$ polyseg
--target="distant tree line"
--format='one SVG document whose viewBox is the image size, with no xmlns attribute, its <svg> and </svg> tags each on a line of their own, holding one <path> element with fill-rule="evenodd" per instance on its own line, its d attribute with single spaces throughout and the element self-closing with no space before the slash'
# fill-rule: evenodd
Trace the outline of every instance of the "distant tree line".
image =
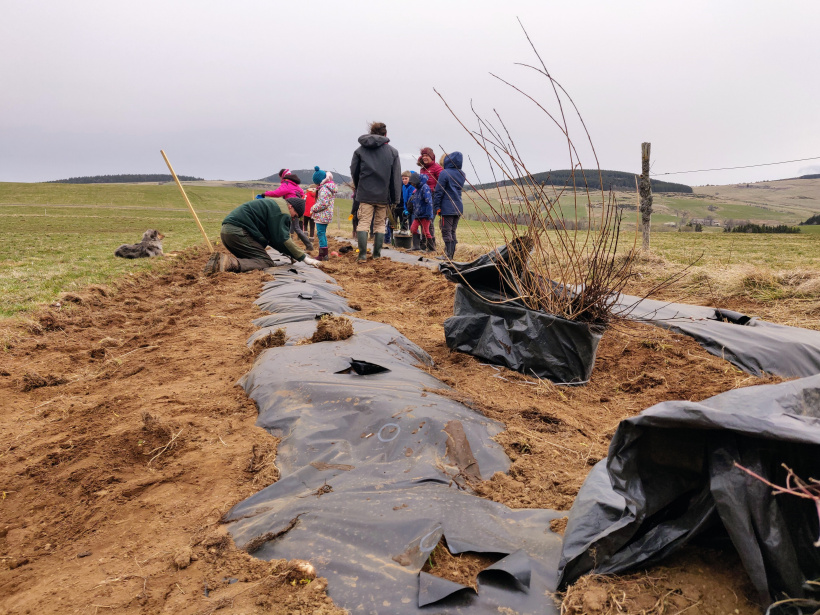
<svg viewBox="0 0 820 615">
<path fill-rule="evenodd" d="M 121 174 L 117 175 L 105 175 L 74 177 L 67 179 L 55 180 L 45 183 L 85 184 L 108 183 L 140 183 L 173 181 L 173 177 L 169 174 Z M 203 178 L 181 175 L 176 176 L 182 181 L 203 181 Z"/>
<path fill-rule="evenodd" d="M 815 214 L 803 222 L 800 222 L 799 225 L 816 225 L 820 224 L 820 214 Z"/>
<path fill-rule="evenodd" d="M 528 226 L 532 225 L 532 218 L 531 214 L 520 213 L 516 214 L 511 212 L 497 213 L 470 212 L 464 214 L 464 217 L 469 220 L 484 222 L 510 224 L 514 224 L 522 226 Z M 585 219 L 577 219 L 557 218 L 546 224 L 546 228 L 551 229 L 561 228 L 569 230 L 584 230 L 588 228 L 588 221 Z"/>
<path fill-rule="evenodd" d="M 797 179 L 816 179 L 820 178 L 820 174 L 809 174 L 801 176 Z"/>
<path fill-rule="evenodd" d="M 575 171 L 575 185 L 577 189 L 603 190 L 607 191 L 611 189 L 635 189 L 635 173 L 602 170 L 599 177 L 598 170 L 586 170 L 584 175 L 579 171 Z M 532 174 L 532 176 L 536 183 L 544 185 L 565 186 L 571 187 L 573 183 L 571 170 L 560 170 Z M 652 191 L 659 192 L 693 193 L 692 187 L 687 185 L 650 179 Z M 485 183 L 475 187 L 479 189 L 489 189 L 497 187 L 495 183 Z M 498 186 L 508 186 L 512 184 L 511 180 L 499 181 Z M 521 185 L 528 186 L 528 178 L 517 180 Z"/>
<path fill-rule="evenodd" d="M 741 233 L 749 233 L 756 234 L 760 233 L 775 234 L 792 234 L 801 232 L 799 227 L 792 227 L 785 225 L 772 226 L 763 224 L 756 224 L 748 222 L 741 224 L 731 225 L 729 220 L 724 227 L 724 232 Z"/>
</svg>

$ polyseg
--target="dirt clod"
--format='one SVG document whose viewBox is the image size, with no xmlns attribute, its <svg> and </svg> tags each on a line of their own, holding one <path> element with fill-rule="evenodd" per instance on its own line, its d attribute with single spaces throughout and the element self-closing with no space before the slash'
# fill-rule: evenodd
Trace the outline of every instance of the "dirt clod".
<svg viewBox="0 0 820 615">
<path fill-rule="evenodd" d="M 187 546 L 180 549 L 174 554 L 173 561 L 177 568 L 182 569 L 187 568 L 191 563 L 191 558 L 193 553 L 191 547 Z"/>
<path fill-rule="evenodd" d="M 49 374 L 44 377 L 33 371 L 24 373 L 22 378 L 21 391 L 27 392 L 37 388 L 55 386 L 63 384 L 67 382 L 65 378 Z"/>
<path fill-rule="evenodd" d="M 606 591 L 603 587 L 594 587 L 583 592 L 581 601 L 584 609 L 583 613 L 599 613 L 603 611 L 608 602 L 609 597 Z"/>
</svg>

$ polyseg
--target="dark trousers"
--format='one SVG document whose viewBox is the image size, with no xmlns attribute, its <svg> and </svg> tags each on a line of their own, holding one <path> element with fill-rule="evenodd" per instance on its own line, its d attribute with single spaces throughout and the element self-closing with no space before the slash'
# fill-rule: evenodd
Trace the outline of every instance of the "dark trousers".
<svg viewBox="0 0 820 615">
<path fill-rule="evenodd" d="M 303 216 L 303 227 L 306 232 L 309 228 L 309 236 L 314 238 L 315 234 L 315 222 L 312 218 L 308 216 Z"/>
<path fill-rule="evenodd" d="M 301 219 L 297 217 L 291 217 L 291 233 L 295 233 L 302 242 L 306 248 L 308 252 L 313 251 L 313 245 L 309 237 L 305 233 L 302 228 L 301 223 Z"/>
<path fill-rule="evenodd" d="M 226 249 L 238 259 L 240 272 L 263 269 L 275 266 L 275 264 L 263 246 L 253 239 L 245 229 L 229 224 L 223 224 L 221 228 L 221 240 Z"/>
<path fill-rule="evenodd" d="M 456 243 L 456 230 L 459 222 L 460 216 L 454 215 L 443 215 L 441 218 L 441 230 L 443 241 L 446 243 Z"/>
</svg>

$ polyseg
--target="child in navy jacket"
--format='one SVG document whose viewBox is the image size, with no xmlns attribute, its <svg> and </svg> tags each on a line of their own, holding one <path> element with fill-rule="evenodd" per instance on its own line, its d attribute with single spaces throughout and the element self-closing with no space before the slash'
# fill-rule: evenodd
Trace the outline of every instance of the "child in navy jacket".
<svg viewBox="0 0 820 615">
<path fill-rule="evenodd" d="M 422 248 L 428 251 L 435 251 L 435 241 L 430 231 L 430 227 L 433 216 L 433 203 L 432 194 L 428 184 L 428 176 L 425 174 L 415 174 L 411 177 L 410 181 L 417 190 L 411 197 L 411 203 L 413 207 L 413 221 L 410 230 L 414 235 L 421 226 L 424 236 Z"/>
</svg>

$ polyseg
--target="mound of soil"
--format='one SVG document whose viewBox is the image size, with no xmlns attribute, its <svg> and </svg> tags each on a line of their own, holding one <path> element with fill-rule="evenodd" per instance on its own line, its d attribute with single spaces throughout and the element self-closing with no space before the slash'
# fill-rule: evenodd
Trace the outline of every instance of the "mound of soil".
<svg viewBox="0 0 820 615">
<path fill-rule="evenodd" d="M 274 462 L 277 440 L 255 425 L 256 407 L 234 383 L 249 369 L 254 356 L 244 344 L 254 329 L 251 320 L 262 314 L 254 304 L 266 276 L 260 273 L 201 276 L 207 253 L 195 250 L 182 255 L 167 275 L 128 276 L 113 289 L 91 288 L 44 309 L 21 329 L 7 322 L 0 331 L 5 342 L 0 379 L 0 543 L 0 613 L 174 613 L 341 612 L 325 594 L 325 579 L 315 579 L 296 562 L 258 560 L 234 547 L 219 519 L 231 506 L 279 478 Z"/>
</svg>

